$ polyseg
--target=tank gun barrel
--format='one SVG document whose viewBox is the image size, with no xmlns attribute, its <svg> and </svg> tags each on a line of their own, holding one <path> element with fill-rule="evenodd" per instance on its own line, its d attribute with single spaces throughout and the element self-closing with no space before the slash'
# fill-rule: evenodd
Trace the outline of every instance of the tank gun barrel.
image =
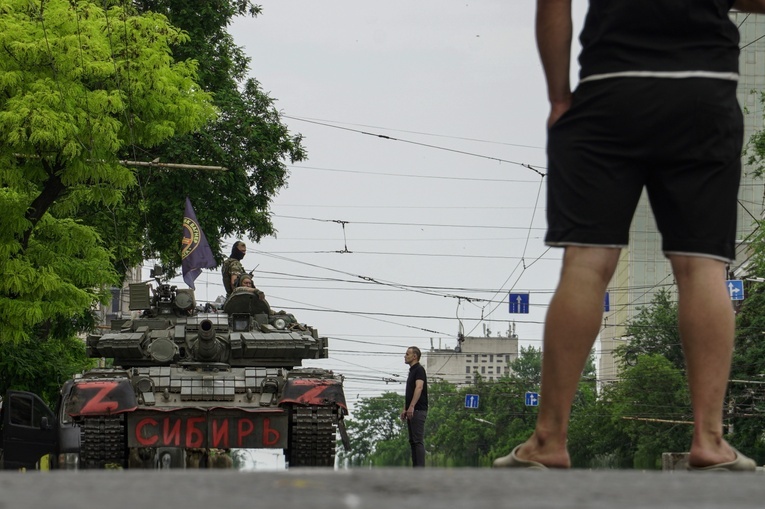
<svg viewBox="0 0 765 509">
<path fill-rule="evenodd" d="M 220 347 L 217 340 L 213 324 L 208 318 L 200 322 L 199 326 L 197 350 L 196 351 L 198 361 L 217 361 L 219 356 L 219 351 Z"/>
</svg>

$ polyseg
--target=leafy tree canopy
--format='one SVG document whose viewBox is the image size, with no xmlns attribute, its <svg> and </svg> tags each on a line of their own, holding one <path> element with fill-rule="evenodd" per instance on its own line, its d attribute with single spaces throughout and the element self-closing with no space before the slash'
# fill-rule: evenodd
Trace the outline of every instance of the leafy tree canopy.
<svg viewBox="0 0 765 509">
<path fill-rule="evenodd" d="M 306 156 L 301 136 L 290 133 L 275 106 L 275 101 L 261 87 L 257 80 L 248 77 L 249 59 L 226 30 L 235 16 L 261 14 L 261 8 L 248 0 L 214 0 L 191 3 L 184 0 L 140 0 L 133 3 L 140 11 L 161 13 L 191 37 L 189 43 L 172 45 L 176 59 L 194 58 L 199 64 L 199 85 L 211 94 L 219 117 L 200 131 L 176 136 L 157 147 L 135 146 L 124 152 L 125 157 L 137 160 L 225 167 L 228 171 L 171 170 L 158 167 L 136 168 L 138 185 L 128 190 L 124 206 L 106 211 L 87 219 L 100 227 L 116 257 L 116 267 L 120 272 L 149 258 L 159 258 L 170 274 L 180 265 L 180 227 L 185 196 L 190 197 L 203 230 L 219 262 L 228 254 L 228 246 L 220 245 L 223 238 L 248 237 L 256 240 L 275 233 L 269 211 L 271 200 L 287 182 L 288 172 L 286 164 L 304 160 Z"/>
<path fill-rule="evenodd" d="M 627 323 L 626 332 L 629 339 L 628 344 L 617 347 L 615 354 L 622 362 L 633 363 L 638 355 L 645 355 L 658 354 L 664 356 L 678 369 L 684 372 L 685 368 L 684 357 L 679 332 L 677 302 L 673 300 L 672 293 L 666 289 L 660 289 L 653 297 L 650 305 L 642 307 L 634 318 Z"/>
<path fill-rule="evenodd" d="M 400 414 L 404 406 L 404 396 L 393 392 L 385 392 L 381 396 L 361 399 L 358 404 L 352 419 L 347 419 L 346 424 L 348 432 L 351 438 L 352 450 L 338 453 L 342 461 L 347 460 L 351 466 L 360 466 L 374 464 L 379 466 L 384 465 L 399 464 L 404 457 L 404 453 L 408 454 L 408 443 L 405 439 L 406 431 L 400 418 Z"/>
<path fill-rule="evenodd" d="M 133 173 L 119 162 L 119 153 L 134 143 L 152 147 L 171 137 L 197 129 L 215 116 L 209 97 L 194 81 L 196 65 L 193 61 L 174 62 L 170 49 L 188 38 L 159 14 L 136 15 L 120 5 L 87 1 L 53 0 L 31 3 L 24 0 L 8 0 L 0 8 L 0 208 L 0 339 L 16 342 L 28 339 L 38 325 L 81 314 L 104 297 L 103 287 L 117 282 L 109 251 L 103 248 L 100 234 L 73 215 L 120 203 L 122 193 L 134 183 Z"/>
<path fill-rule="evenodd" d="M 745 297 L 737 313 L 736 326 L 736 336 L 728 398 L 727 415 L 731 420 L 734 432 L 729 438 L 732 444 L 757 460 L 758 464 L 765 462 L 765 436 L 763 432 L 765 425 L 765 350 L 765 284 L 753 281 L 745 281 Z M 747 268 L 749 274 L 760 278 L 765 272 L 765 230 L 763 222 L 759 221 L 750 240 L 750 256 Z"/>
</svg>

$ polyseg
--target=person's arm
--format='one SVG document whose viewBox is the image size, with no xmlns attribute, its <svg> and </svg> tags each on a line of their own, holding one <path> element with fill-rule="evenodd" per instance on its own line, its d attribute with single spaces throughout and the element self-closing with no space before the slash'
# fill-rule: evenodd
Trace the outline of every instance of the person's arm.
<svg viewBox="0 0 765 509">
<path fill-rule="evenodd" d="M 751 13 L 765 13 L 765 0 L 734 0 L 733 8 L 739 11 Z"/>
<path fill-rule="evenodd" d="M 536 40 L 547 83 L 548 97 L 551 108 L 550 115 L 548 119 L 548 126 L 554 124 L 569 108 L 571 104 L 570 71 L 571 49 L 573 26 L 571 11 L 571 0 L 537 0 L 536 25 Z"/>
<path fill-rule="evenodd" d="M 424 381 L 418 378 L 415 382 L 415 386 L 413 394 L 412 400 L 409 406 L 405 411 L 406 417 L 408 419 L 412 418 L 414 411 L 416 405 L 419 400 L 423 390 L 424 385 Z"/>
</svg>

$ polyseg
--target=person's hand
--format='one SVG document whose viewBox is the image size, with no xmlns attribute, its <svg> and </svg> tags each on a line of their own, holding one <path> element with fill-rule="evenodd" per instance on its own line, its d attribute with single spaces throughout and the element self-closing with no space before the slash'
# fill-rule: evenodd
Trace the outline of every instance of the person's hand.
<svg viewBox="0 0 765 509">
<path fill-rule="evenodd" d="M 551 106 L 550 113 L 548 118 L 547 127 L 549 128 L 555 124 L 565 112 L 569 110 L 571 106 L 571 96 L 561 101 L 551 102 Z"/>
<path fill-rule="evenodd" d="M 400 417 L 402 420 L 406 420 L 407 416 L 407 411 L 405 410 L 401 412 Z"/>
</svg>

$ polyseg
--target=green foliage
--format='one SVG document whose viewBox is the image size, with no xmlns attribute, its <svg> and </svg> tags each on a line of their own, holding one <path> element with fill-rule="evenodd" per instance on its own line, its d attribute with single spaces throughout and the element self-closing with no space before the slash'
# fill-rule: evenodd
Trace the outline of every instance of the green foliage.
<svg viewBox="0 0 765 509">
<path fill-rule="evenodd" d="M 3 185 L 23 185 L 25 192 L 56 191 L 35 214 L 35 220 L 55 201 L 62 212 L 72 213 L 82 204 L 115 203 L 120 197 L 120 192 L 134 182 L 131 171 L 118 163 L 118 152 L 131 144 L 154 146 L 171 137 L 197 129 L 214 114 L 209 97 L 193 81 L 197 65 L 192 61 L 173 62 L 169 47 L 187 41 L 187 35 L 170 25 L 164 17 L 156 14 L 130 15 L 123 7 L 114 5 L 105 10 L 97 3 L 89 1 L 49 0 L 43 3 L 16 0 L 5 2 L 0 23 L 0 143 L 3 148 Z M 54 179 L 61 189 L 52 189 Z"/>
<path fill-rule="evenodd" d="M 537 390 L 541 381 L 542 359 L 542 351 L 533 347 L 521 347 L 518 357 L 512 361 L 510 367 L 515 378 L 525 381 Z"/>
<path fill-rule="evenodd" d="M 684 357 L 679 333 L 677 303 L 673 300 L 671 292 L 666 289 L 660 289 L 654 296 L 649 306 L 641 307 L 638 314 L 627 324 L 626 333 L 630 339 L 629 344 L 617 347 L 615 354 L 622 362 L 631 363 L 639 355 L 648 355 L 657 354 L 666 357 L 678 370 L 685 371 Z"/>
<path fill-rule="evenodd" d="M 155 146 L 170 138 L 193 131 L 216 116 L 210 97 L 195 82 L 196 62 L 172 60 L 171 48 L 186 42 L 189 37 L 158 14 L 135 15 L 125 2 L 76 0 L 47 0 L 40 2 L 6 0 L 0 6 L 0 388 L 31 389 L 52 403 L 62 382 L 90 365 L 83 343 L 75 337 L 93 327 L 92 307 L 107 298 L 107 288 L 118 282 L 111 253 L 103 245 L 101 234 L 87 220 L 104 207 L 120 208 L 124 192 L 136 182 L 132 171 L 120 163 L 120 154 L 132 145 Z"/>
<path fill-rule="evenodd" d="M 446 382 L 438 382 L 429 387 L 430 406 L 426 423 L 426 447 L 428 463 L 434 466 L 478 466 L 487 463 L 487 455 L 496 438 L 496 423 L 491 415 L 485 411 L 486 406 L 482 404 L 480 409 L 465 409 L 466 394 L 477 394 L 481 401 L 490 396 L 492 384 L 483 384 L 479 378 L 475 385 L 458 389 Z"/>
<path fill-rule="evenodd" d="M 107 296 L 104 285 L 116 282 L 116 276 L 111 269 L 110 259 L 107 251 L 100 247 L 100 240 L 93 230 L 70 219 L 56 220 L 47 214 L 38 225 L 27 249 L 23 252 L 11 229 L 0 232 L 0 250 L 5 251 L 0 258 L 0 343 L 17 343 L 28 339 L 36 326 L 47 322 L 65 319 L 81 314 L 95 303 L 104 300 Z M 7 203 L 3 198 L 13 199 L 13 192 L 4 188 L 0 193 L 0 204 Z"/>
<path fill-rule="evenodd" d="M 626 421 L 614 413 L 614 408 L 608 392 L 619 384 L 613 384 L 605 389 L 600 397 L 596 397 L 594 384 L 585 382 L 580 389 L 582 396 L 577 398 L 573 407 L 569 430 L 568 447 L 573 468 L 632 468 L 632 441 L 625 430 Z"/>
<path fill-rule="evenodd" d="M 761 464 L 765 461 L 765 387 L 762 383 L 765 372 L 765 283 L 746 281 L 745 286 L 745 297 L 737 314 L 736 338 L 731 373 L 731 379 L 736 381 L 729 384 L 728 409 L 734 432 L 729 438 L 731 443 Z M 749 264 L 747 268 L 751 275 L 760 276 L 765 273 L 765 232 L 763 222 L 759 221 L 751 239 Z"/>
<path fill-rule="evenodd" d="M 690 444 L 692 433 L 692 413 L 686 381 L 682 372 L 667 359 L 660 355 L 640 355 L 636 365 L 625 368 L 620 374 L 621 381 L 609 388 L 607 397 L 611 404 L 612 419 L 620 419 L 624 421 L 619 427 L 624 435 L 629 437 L 629 450 L 615 449 L 623 455 L 634 455 L 634 468 L 656 469 L 661 467 L 661 453 L 666 452 L 678 452 L 687 450 Z"/>
<path fill-rule="evenodd" d="M 409 454 L 408 435 L 404 424 L 400 417 L 404 404 L 404 397 L 393 392 L 385 392 L 381 396 L 372 398 L 364 398 L 360 400 L 352 419 L 346 419 L 346 425 L 352 446 L 352 452 L 344 451 L 339 453 L 341 462 L 347 460 L 350 466 L 393 466 L 405 464 Z"/>
<path fill-rule="evenodd" d="M 756 177 L 762 177 L 765 173 L 765 130 L 759 130 L 753 134 L 748 141 L 746 147 L 746 153 L 748 156 L 747 165 L 753 169 L 752 174 Z M 765 104 L 765 93 L 759 90 L 750 90 L 750 94 L 756 96 L 760 104 Z"/>
<path fill-rule="evenodd" d="M 72 327 L 78 328 L 75 319 L 67 321 L 62 320 L 51 327 L 54 334 L 46 335 L 45 339 L 26 340 L 15 343 L 0 341 L 0 395 L 4 395 L 8 389 L 31 391 L 39 395 L 51 406 L 55 404 L 61 386 L 74 373 L 83 371 L 93 366 L 94 360 L 87 358 L 84 342 L 74 337 L 68 329 Z"/>
<path fill-rule="evenodd" d="M 179 232 L 185 196 L 190 196 L 201 225 L 219 262 L 228 254 L 228 247 L 220 244 L 222 237 L 248 237 L 256 240 L 275 233 L 269 212 L 270 201 L 287 182 L 288 173 L 286 165 L 306 158 L 301 136 L 291 134 L 283 123 L 273 101 L 256 80 L 247 78 L 249 60 L 226 30 L 234 16 L 260 14 L 260 8 L 247 0 L 215 0 L 190 4 L 184 0 L 143 0 L 134 3 L 141 11 L 162 13 L 191 36 L 189 43 L 172 46 L 176 59 L 194 58 L 199 64 L 199 85 L 211 93 L 219 117 L 198 132 L 176 136 L 159 146 L 127 154 L 130 158 L 227 167 L 225 172 L 139 168 L 136 172 L 140 184 L 126 194 L 126 207 L 105 211 L 90 219 L 103 227 L 104 235 L 116 246 L 117 268 L 128 267 L 145 258 L 159 258 L 170 273 L 180 265 Z M 133 249 L 134 245 L 143 245 L 143 250 Z"/>
</svg>

